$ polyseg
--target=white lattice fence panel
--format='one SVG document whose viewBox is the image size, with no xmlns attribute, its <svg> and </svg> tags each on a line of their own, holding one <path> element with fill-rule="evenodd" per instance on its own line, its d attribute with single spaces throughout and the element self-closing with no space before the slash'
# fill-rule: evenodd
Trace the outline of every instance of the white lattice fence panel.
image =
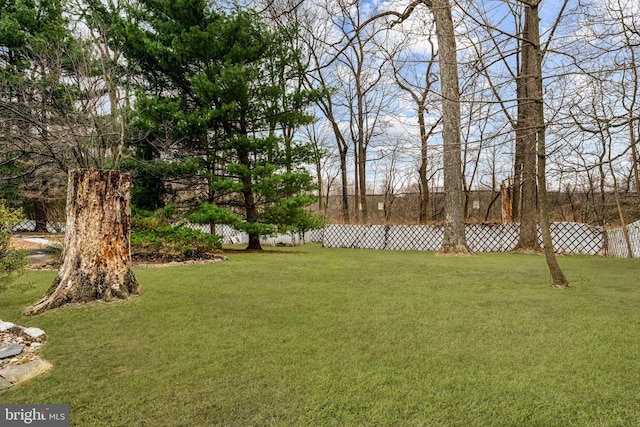
<svg viewBox="0 0 640 427">
<path fill-rule="evenodd" d="M 322 242 L 324 233 L 324 229 L 310 230 L 303 234 L 299 233 L 292 233 L 278 234 L 271 236 L 261 236 L 261 244 L 265 246 L 297 246 L 306 243 L 316 242 L 317 243 Z M 226 224 L 216 224 L 214 228 L 214 234 L 221 235 L 223 244 L 248 244 L 249 240 L 249 235 L 245 232 L 237 230 Z M 184 226 L 198 230 L 207 233 L 211 233 L 211 227 L 207 224 L 195 224 L 187 223 Z"/>
<path fill-rule="evenodd" d="M 503 252 L 511 250 L 516 246 L 519 234 L 519 224 L 499 224 L 495 225 L 475 224 L 470 224 L 466 226 L 465 233 L 468 245 L 473 252 Z"/>
<path fill-rule="evenodd" d="M 385 249 L 385 226 L 377 225 L 370 226 L 360 225 L 330 225 L 325 228 L 323 245 L 326 247 L 354 248 L 373 249 Z"/>
<path fill-rule="evenodd" d="M 346 231 L 349 226 L 345 225 L 333 224 L 325 227 L 323 239 L 323 246 L 327 247 L 331 247 L 348 248 L 353 247 L 355 236 L 351 233 L 347 233 Z"/>
<path fill-rule="evenodd" d="M 31 232 L 35 231 L 36 227 L 36 220 L 24 220 L 17 224 L 12 227 L 11 230 L 13 232 Z M 46 232 L 51 233 L 61 233 L 65 232 L 65 223 L 59 222 L 46 222 Z"/>
<path fill-rule="evenodd" d="M 385 244 L 385 226 L 379 225 L 371 225 L 369 226 L 359 226 L 358 230 L 354 230 L 358 236 L 355 242 L 356 245 L 354 247 L 366 249 L 386 249 Z"/>
<path fill-rule="evenodd" d="M 565 222 L 561 223 L 551 223 L 550 228 L 555 253 L 584 254 L 598 255 L 603 254 L 603 233 L 601 228 L 597 227 L 592 227 L 586 224 L 571 222 Z M 543 246 L 541 229 L 538 225 L 538 232 L 540 245 Z"/>
<path fill-rule="evenodd" d="M 304 241 L 307 243 L 322 243 L 324 238 L 324 229 L 317 229 L 315 230 L 310 230 L 305 232 L 304 235 Z"/>
<path fill-rule="evenodd" d="M 628 257 L 628 250 L 624 235 L 622 228 L 607 230 L 608 246 L 608 255 L 614 257 Z M 640 220 L 627 226 L 630 242 L 631 242 L 632 256 L 636 258 L 640 258 Z"/>
<path fill-rule="evenodd" d="M 640 221 L 633 223 L 628 226 L 628 231 L 631 243 L 632 250 L 632 254 L 634 258 L 640 258 Z"/>
<path fill-rule="evenodd" d="M 427 226 L 387 226 L 386 249 L 395 250 L 410 250 L 433 251 L 438 250 L 442 244 L 443 236 L 443 231 L 441 227 Z"/>
<path fill-rule="evenodd" d="M 370 226 L 348 225 L 330 225 L 325 229 L 323 242 L 325 247 L 362 248 L 375 249 L 404 250 L 427 250 L 436 251 L 441 248 L 443 236 L 443 227 L 427 226 Z M 578 223 L 555 223 L 550 225 L 555 252 L 562 253 L 591 254 L 603 254 L 603 238 L 601 229 Z M 503 252 L 513 250 L 517 244 L 520 227 L 518 223 L 493 225 L 473 224 L 466 226 L 466 238 L 471 249 L 476 252 Z M 637 232 L 636 239 L 640 241 L 640 221 L 636 228 Z M 538 226 L 539 241 L 542 246 L 541 230 Z"/>
<path fill-rule="evenodd" d="M 607 255 L 613 257 L 618 257 L 620 258 L 628 256 L 628 252 L 626 244 L 624 239 L 623 232 L 621 228 L 608 230 L 607 229 L 608 249 Z"/>
<path fill-rule="evenodd" d="M 260 238 L 261 244 L 267 246 L 298 246 L 303 243 L 301 235 L 298 233 L 289 233 L 287 234 L 278 234 L 274 236 L 268 236 Z"/>
<path fill-rule="evenodd" d="M 210 224 L 197 224 L 187 223 L 182 226 L 188 227 L 205 233 L 212 233 L 222 236 L 222 244 L 237 244 L 248 243 L 248 236 L 246 233 L 239 231 L 228 225 L 224 224 L 218 224 L 214 225 L 214 229 L 212 230 Z"/>
</svg>

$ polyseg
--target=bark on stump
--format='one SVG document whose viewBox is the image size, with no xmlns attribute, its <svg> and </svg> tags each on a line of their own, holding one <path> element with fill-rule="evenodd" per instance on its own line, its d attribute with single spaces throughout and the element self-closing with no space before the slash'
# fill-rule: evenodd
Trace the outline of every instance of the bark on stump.
<svg viewBox="0 0 640 427">
<path fill-rule="evenodd" d="M 112 301 L 118 299 L 127 299 L 140 293 L 140 289 L 131 266 L 130 245 L 130 204 L 131 182 L 130 175 L 112 171 L 78 169 L 69 172 L 66 212 L 67 216 L 65 239 L 61 265 L 56 278 L 44 297 L 26 310 L 25 315 L 32 315 L 70 303 L 81 303 L 93 301 Z"/>
</svg>

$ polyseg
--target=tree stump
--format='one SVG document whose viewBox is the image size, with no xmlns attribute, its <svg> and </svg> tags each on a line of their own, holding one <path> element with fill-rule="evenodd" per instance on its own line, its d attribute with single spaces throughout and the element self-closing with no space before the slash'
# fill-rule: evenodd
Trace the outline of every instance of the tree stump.
<svg viewBox="0 0 640 427">
<path fill-rule="evenodd" d="M 81 303 L 93 301 L 112 301 L 118 299 L 127 299 L 140 293 L 140 289 L 131 266 L 130 243 L 130 205 L 131 183 L 130 175 L 114 171 L 77 169 L 69 172 L 66 211 L 67 218 L 65 239 L 61 265 L 56 278 L 42 299 L 26 309 L 25 314 L 32 315 L 70 303 Z"/>
</svg>

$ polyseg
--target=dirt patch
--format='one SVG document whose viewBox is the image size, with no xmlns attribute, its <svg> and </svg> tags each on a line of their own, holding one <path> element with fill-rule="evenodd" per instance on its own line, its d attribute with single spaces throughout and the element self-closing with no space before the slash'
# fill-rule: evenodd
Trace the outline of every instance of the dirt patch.
<svg viewBox="0 0 640 427">
<path fill-rule="evenodd" d="M 10 240 L 11 247 L 17 250 L 24 250 L 28 251 L 31 250 L 44 249 L 48 246 L 41 244 L 37 243 L 28 241 L 23 238 L 12 237 Z"/>
</svg>

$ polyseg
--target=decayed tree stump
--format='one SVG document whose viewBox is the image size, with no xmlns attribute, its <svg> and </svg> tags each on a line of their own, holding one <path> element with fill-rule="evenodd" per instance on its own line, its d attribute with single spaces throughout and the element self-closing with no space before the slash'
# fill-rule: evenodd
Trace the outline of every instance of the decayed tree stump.
<svg viewBox="0 0 640 427">
<path fill-rule="evenodd" d="M 126 299 L 141 292 L 131 266 L 130 245 L 130 200 L 131 184 L 130 175 L 114 171 L 78 169 L 69 172 L 66 211 L 67 218 L 65 239 L 61 265 L 56 278 L 42 299 L 26 309 L 25 314 L 32 315 L 70 303 Z"/>
</svg>

